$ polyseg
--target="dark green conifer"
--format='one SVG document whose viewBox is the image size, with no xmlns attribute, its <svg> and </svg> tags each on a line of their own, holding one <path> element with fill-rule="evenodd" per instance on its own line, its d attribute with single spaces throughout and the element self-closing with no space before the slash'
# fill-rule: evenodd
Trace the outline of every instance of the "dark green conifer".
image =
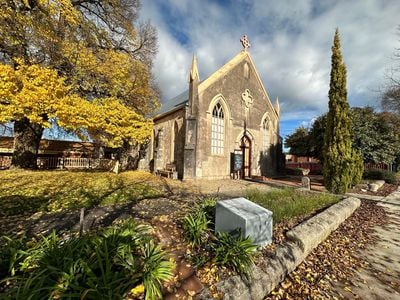
<svg viewBox="0 0 400 300">
<path fill-rule="evenodd" d="M 330 191 L 334 193 L 344 194 L 352 184 L 358 183 L 361 179 L 363 168 L 363 163 L 361 155 L 356 150 L 352 148 L 351 127 L 351 119 L 349 105 L 347 101 L 346 74 L 346 69 L 340 48 L 340 42 L 338 29 L 336 29 L 332 50 L 330 82 L 329 99 L 329 110 L 327 116 L 325 136 L 324 134 L 323 165 L 323 170 L 325 187 Z"/>
</svg>

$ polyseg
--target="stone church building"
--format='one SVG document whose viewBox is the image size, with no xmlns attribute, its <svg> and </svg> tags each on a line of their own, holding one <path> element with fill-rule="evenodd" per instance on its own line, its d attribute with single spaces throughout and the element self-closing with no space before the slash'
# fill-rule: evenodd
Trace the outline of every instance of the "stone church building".
<svg viewBox="0 0 400 300">
<path fill-rule="evenodd" d="M 154 117 L 154 129 L 152 139 L 147 152 L 147 160 L 150 164 L 150 170 L 159 173 L 163 171 L 174 170 L 174 175 L 180 179 L 187 179 L 246 178 L 256 176 L 270 176 L 276 174 L 282 160 L 281 141 L 279 134 L 279 127 L 280 111 L 278 98 L 273 106 L 264 86 L 247 49 L 249 45 L 246 37 L 242 42 L 244 49 L 218 70 L 204 80 L 200 80 L 196 58 L 194 55 L 189 75 L 189 83 L 188 90 L 163 104 L 161 108 Z"/>
</svg>

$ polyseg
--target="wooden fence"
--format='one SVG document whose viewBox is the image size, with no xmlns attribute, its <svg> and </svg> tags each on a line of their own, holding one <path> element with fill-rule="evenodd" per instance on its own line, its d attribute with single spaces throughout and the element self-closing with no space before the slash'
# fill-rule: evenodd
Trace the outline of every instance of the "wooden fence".
<svg viewBox="0 0 400 300">
<path fill-rule="evenodd" d="M 299 163 L 298 161 L 297 163 L 293 162 L 286 162 L 286 168 L 294 169 L 297 168 L 310 169 L 310 171 L 322 170 L 322 166 L 321 163 L 305 162 Z M 393 165 L 382 163 L 375 164 L 371 163 L 365 163 L 364 165 L 364 169 L 367 170 L 376 169 L 383 170 L 394 171 Z"/>
<path fill-rule="evenodd" d="M 375 169 L 385 170 L 389 170 L 391 171 L 390 165 L 382 163 L 376 164 L 371 163 L 368 163 L 364 164 L 364 169 L 368 170 Z"/>
<path fill-rule="evenodd" d="M 322 165 L 318 162 L 286 162 L 286 168 L 294 169 L 299 168 L 306 169 L 310 169 L 310 171 L 318 171 L 322 170 Z"/>
<path fill-rule="evenodd" d="M 110 170 L 114 167 L 115 161 L 110 159 L 86 158 L 75 158 L 53 157 L 39 157 L 37 160 L 38 168 L 41 169 L 89 169 Z M 0 168 L 6 168 L 10 167 L 11 163 L 11 156 L 0 156 Z"/>
<path fill-rule="evenodd" d="M 10 156 L 0 156 L 0 169 L 5 169 L 10 167 L 11 163 L 11 161 L 12 157 Z"/>
</svg>

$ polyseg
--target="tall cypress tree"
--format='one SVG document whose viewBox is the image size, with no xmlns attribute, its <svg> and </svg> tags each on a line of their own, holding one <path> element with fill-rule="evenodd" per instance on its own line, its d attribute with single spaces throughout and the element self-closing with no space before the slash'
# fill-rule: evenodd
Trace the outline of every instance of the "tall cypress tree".
<svg viewBox="0 0 400 300">
<path fill-rule="evenodd" d="M 327 115 L 326 128 L 324 139 L 324 146 L 323 153 L 324 161 L 323 170 L 325 187 L 332 192 L 341 194 L 346 193 L 349 187 L 353 184 L 358 183 L 361 179 L 363 169 L 363 165 L 361 155 L 352 148 L 351 127 L 351 119 L 349 105 L 347 101 L 346 74 L 346 69 L 340 48 L 340 42 L 338 29 L 336 29 L 332 50 L 329 98 L 329 111 Z"/>
</svg>

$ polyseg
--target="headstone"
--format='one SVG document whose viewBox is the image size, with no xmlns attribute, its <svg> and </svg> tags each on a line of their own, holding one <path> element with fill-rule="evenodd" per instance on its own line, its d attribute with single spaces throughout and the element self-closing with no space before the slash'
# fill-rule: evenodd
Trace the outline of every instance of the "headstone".
<svg viewBox="0 0 400 300">
<path fill-rule="evenodd" d="M 262 246 L 269 245 L 272 241 L 272 212 L 244 198 L 235 198 L 227 200 L 219 201 L 218 200 L 216 208 L 215 227 L 215 232 L 230 232 L 240 228 L 243 236 L 251 238 L 255 244 Z"/>
<path fill-rule="evenodd" d="M 311 185 L 310 178 L 306 176 L 303 176 L 302 179 L 302 188 L 308 190 L 312 189 L 311 188 Z"/>
</svg>

